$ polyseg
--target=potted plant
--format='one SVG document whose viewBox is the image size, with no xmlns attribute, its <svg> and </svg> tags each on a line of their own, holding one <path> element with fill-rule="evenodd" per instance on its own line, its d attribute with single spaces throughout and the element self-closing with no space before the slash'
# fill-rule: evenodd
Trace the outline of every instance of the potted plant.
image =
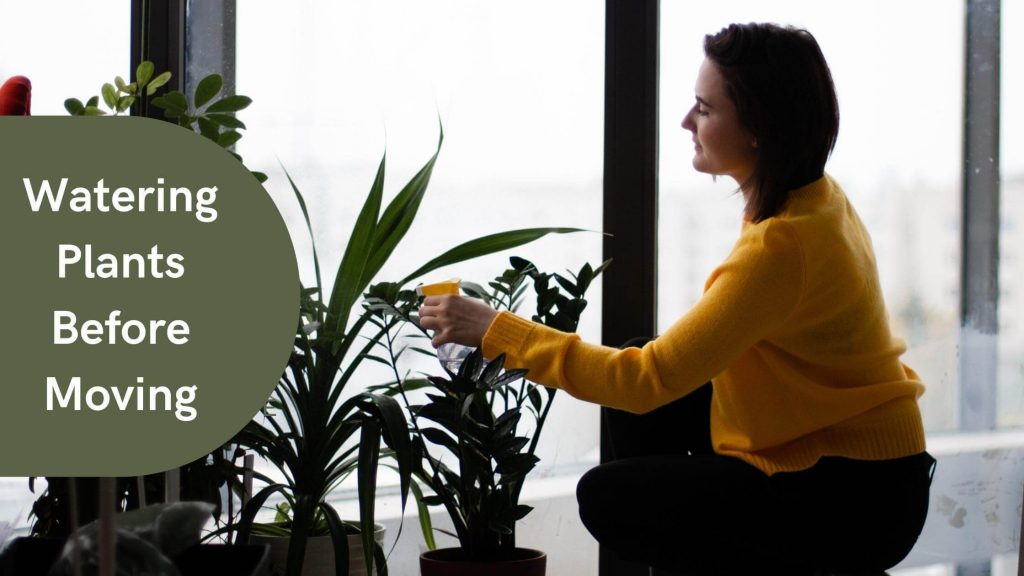
<svg viewBox="0 0 1024 576">
<path fill-rule="evenodd" d="M 312 251 L 316 285 L 302 289 L 301 314 L 292 355 L 262 416 L 250 422 L 238 437 L 242 446 L 259 454 L 279 472 L 284 482 L 270 481 L 245 505 L 238 534 L 243 543 L 255 532 L 288 535 L 286 575 L 299 576 L 310 536 L 318 535 L 332 542 L 334 571 L 345 575 L 350 560 L 345 537 L 357 527 L 363 544 L 363 561 L 368 573 L 386 571 L 385 555 L 374 539 L 374 506 L 377 466 L 382 455 L 395 460 L 401 478 L 400 495 L 404 507 L 410 487 L 415 455 L 401 405 L 390 395 L 366 391 L 344 399 L 343 394 L 364 361 L 374 359 L 372 352 L 395 324 L 379 323 L 377 313 L 359 305 L 364 291 L 404 237 L 416 215 L 427 188 L 443 139 L 443 131 L 435 154 L 381 211 L 386 162 L 382 159 L 374 181 L 358 215 L 330 289 L 324 290 L 315 244 Z M 405 282 L 441 267 L 527 243 L 547 234 L 578 231 L 570 228 L 540 228 L 505 232 L 471 240 L 448 251 L 414 271 Z M 352 474 L 356 474 L 360 511 L 359 522 L 343 522 L 326 498 L 333 488 Z M 277 523 L 255 524 L 255 515 L 275 493 L 285 500 Z M 312 237 L 312 231 L 305 201 L 293 178 L 288 178 Z M 382 440 L 391 450 L 381 450 Z"/>
<path fill-rule="evenodd" d="M 477 574 L 531 576 L 544 574 L 546 556 L 541 552 L 516 547 L 515 523 L 532 510 L 518 501 L 526 477 L 538 461 L 535 451 L 557 390 L 529 383 L 525 369 L 505 369 L 503 354 L 486 364 L 478 350 L 473 352 L 454 373 L 445 368 L 446 375 L 423 378 L 402 378 L 397 363 L 406 347 L 398 348 L 399 333 L 389 333 L 383 344 L 396 381 L 381 389 L 402 398 L 408 413 L 416 460 L 413 472 L 416 479 L 434 492 L 424 497 L 417 486 L 421 521 L 430 551 L 421 555 L 422 576 Z M 475 284 L 463 284 L 466 294 L 483 299 L 497 309 L 517 310 L 528 280 L 532 282 L 538 300 L 533 320 L 563 331 L 574 332 L 587 303 L 584 296 L 593 279 L 610 263 L 605 262 L 595 270 L 587 263 L 572 278 L 539 272 L 533 264 L 520 258 L 511 258 L 512 267 L 490 283 L 490 292 Z M 381 325 L 394 326 L 395 319 L 418 330 L 418 337 L 427 337 L 415 314 L 420 302 L 415 293 L 391 283 L 372 287 L 366 306 L 378 313 Z M 451 519 L 460 547 L 434 550 L 428 506 L 443 506 Z M 411 404 L 409 391 L 431 387 L 424 404 Z M 522 417 L 529 413 L 532 432 L 527 432 Z M 444 462 L 450 455 L 458 467 Z"/>
</svg>

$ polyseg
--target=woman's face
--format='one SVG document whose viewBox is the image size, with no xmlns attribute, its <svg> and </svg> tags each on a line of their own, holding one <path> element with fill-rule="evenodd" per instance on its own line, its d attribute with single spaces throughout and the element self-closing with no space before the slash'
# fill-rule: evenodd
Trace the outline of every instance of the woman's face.
<svg viewBox="0 0 1024 576">
<path fill-rule="evenodd" d="M 757 154 L 755 139 L 739 122 L 734 102 L 727 94 L 725 82 L 716 65 L 706 58 L 700 67 L 695 88 L 696 102 L 683 119 L 681 127 L 693 133 L 695 152 L 692 163 L 697 171 L 717 175 L 729 175 L 741 186 L 752 173 Z"/>
</svg>

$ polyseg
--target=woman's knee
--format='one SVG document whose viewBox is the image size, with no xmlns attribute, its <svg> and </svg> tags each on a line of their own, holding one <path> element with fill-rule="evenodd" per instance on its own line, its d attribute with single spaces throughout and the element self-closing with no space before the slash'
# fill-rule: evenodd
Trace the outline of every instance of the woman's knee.
<svg viewBox="0 0 1024 576">
<path fill-rule="evenodd" d="M 617 463 L 610 463 L 598 466 L 586 472 L 578 482 L 576 491 L 581 521 L 594 537 L 600 541 L 618 525 L 621 530 L 623 508 L 622 504 L 629 499 L 623 498 L 623 494 L 635 494 L 635 488 L 629 486 L 629 477 L 625 474 L 622 466 Z"/>
<path fill-rule="evenodd" d="M 607 502 L 608 489 L 606 475 L 603 470 L 604 466 L 599 466 L 586 472 L 580 479 L 577 485 L 576 493 L 580 516 L 585 526 L 593 532 L 591 525 L 600 515 L 599 510 L 604 502 Z"/>
</svg>

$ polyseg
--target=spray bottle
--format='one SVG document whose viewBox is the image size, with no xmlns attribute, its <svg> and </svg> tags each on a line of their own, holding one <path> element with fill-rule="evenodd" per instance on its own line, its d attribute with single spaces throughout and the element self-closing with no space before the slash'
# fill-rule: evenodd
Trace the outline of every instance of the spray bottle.
<svg viewBox="0 0 1024 576">
<path fill-rule="evenodd" d="M 451 373 L 457 373 L 464 359 L 472 353 L 474 348 L 455 343 L 445 343 L 436 349 L 437 357 L 442 366 Z M 417 296 L 432 296 L 450 294 L 459 295 L 461 286 L 461 278 L 453 278 L 445 281 L 429 284 L 421 285 L 416 288 Z"/>
</svg>

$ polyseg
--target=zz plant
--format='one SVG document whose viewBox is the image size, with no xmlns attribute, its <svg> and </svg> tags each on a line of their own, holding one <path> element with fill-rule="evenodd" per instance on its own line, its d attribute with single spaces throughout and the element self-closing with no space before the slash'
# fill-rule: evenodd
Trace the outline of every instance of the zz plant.
<svg viewBox="0 0 1024 576">
<path fill-rule="evenodd" d="M 532 510 L 519 502 L 525 478 L 538 462 L 535 452 L 557 390 L 530 383 L 524 369 L 505 369 L 503 355 L 485 363 L 479 350 L 473 352 L 454 373 L 423 378 L 402 376 L 398 369 L 400 356 L 415 347 L 399 346 L 402 325 L 413 326 L 419 339 L 427 337 L 415 312 L 421 301 L 412 290 L 400 290 L 395 284 L 381 284 L 371 288 L 366 307 L 376 313 L 375 323 L 388 332 L 382 344 L 396 380 L 377 389 L 401 398 L 408 413 L 415 459 L 413 473 L 417 482 L 429 487 L 433 494 L 424 496 L 417 483 L 413 485 L 420 505 L 420 521 L 429 547 L 434 548 L 428 506 L 444 506 L 467 559 L 482 562 L 511 559 L 515 548 L 515 524 Z M 586 305 L 585 292 L 610 261 L 594 269 L 587 263 L 572 278 L 539 272 L 531 262 L 513 256 L 510 268 L 489 284 L 489 291 L 476 284 L 463 283 L 465 293 L 484 300 L 496 308 L 516 311 L 530 282 L 536 295 L 536 312 L 531 319 L 562 331 L 575 332 Z M 427 388 L 426 403 L 411 403 L 408 392 Z"/>
</svg>

